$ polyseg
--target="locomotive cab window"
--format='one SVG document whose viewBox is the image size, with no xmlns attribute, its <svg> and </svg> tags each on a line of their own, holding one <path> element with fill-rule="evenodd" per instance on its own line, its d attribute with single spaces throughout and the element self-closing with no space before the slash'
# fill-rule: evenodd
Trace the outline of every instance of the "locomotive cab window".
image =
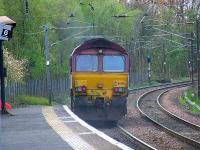
<svg viewBox="0 0 200 150">
<path fill-rule="evenodd" d="M 116 56 L 113 55 L 109 56 L 104 56 L 103 59 L 103 71 L 108 72 L 124 72 L 125 70 L 125 60 L 124 56 Z"/>
<path fill-rule="evenodd" d="M 97 71 L 98 67 L 98 57 L 95 55 L 78 55 L 76 58 L 76 71 L 82 71 L 80 72 L 89 71 Z"/>
</svg>

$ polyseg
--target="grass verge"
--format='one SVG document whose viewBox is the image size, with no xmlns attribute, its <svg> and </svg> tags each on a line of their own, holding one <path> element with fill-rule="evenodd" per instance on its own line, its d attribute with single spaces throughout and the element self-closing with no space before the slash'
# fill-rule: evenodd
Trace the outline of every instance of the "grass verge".
<svg viewBox="0 0 200 150">
<path fill-rule="evenodd" d="M 38 97 L 23 95 L 18 95 L 18 97 L 17 95 L 11 103 L 12 107 L 21 107 L 31 105 L 42 105 L 46 106 L 49 105 L 48 99 L 42 97 Z"/>
<path fill-rule="evenodd" d="M 192 89 L 187 90 L 185 94 L 183 95 L 185 96 L 180 97 L 179 101 L 182 107 L 188 111 L 193 114 L 197 114 L 200 115 L 200 110 L 196 107 L 200 107 L 200 100 L 197 98 L 195 89 L 190 88 Z M 192 103 L 192 104 L 190 103 L 191 101 Z"/>
</svg>

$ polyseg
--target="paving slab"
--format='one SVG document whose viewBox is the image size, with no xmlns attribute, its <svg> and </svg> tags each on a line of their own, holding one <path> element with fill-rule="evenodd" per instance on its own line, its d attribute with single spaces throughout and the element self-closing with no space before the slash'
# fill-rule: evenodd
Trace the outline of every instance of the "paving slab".
<svg viewBox="0 0 200 150">
<path fill-rule="evenodd" d="M 30 107 L 14 109 L 12 112 L 14 116 L 5 115 L 1 115 L 0 122 L 0 150 L 71 150 L 72 148 L 49 126 L 44 117 L 42 113 L 42 107 L 38 106 L 37 107 L 33 106 L 35 107 Z"/>
</svg>

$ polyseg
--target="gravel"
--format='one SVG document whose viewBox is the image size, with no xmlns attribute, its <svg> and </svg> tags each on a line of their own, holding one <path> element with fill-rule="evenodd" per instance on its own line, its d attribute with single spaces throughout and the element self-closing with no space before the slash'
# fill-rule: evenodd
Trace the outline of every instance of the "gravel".
<svg viewBox="0 0 200 150">
<path fill-rule="evenodd" d="M 147 91 L 148 90 L 157 89 L 155 88 L 150 88 L 152 89 L 148 89 L 135 92 L 137 93 L 130 94 L 127 105 L 128 105 L 128 113 L 123 119 L 119 121 L 119 124 L 126 130 L 138 138 L 149 144 L 157 149 L 163 149 L 167 150 L 172 149 L 180 150 L 187 149 L 193 149 L 187 145 L 176 138 L 163 131 L 161 128 L 154 124 L 145 117 L 141 115 L 136 106 L 136 102 L 140 95 Z"/>
<path fill-rule="evenodd" d="M 185 87 L 181 88 L 177 88 L 168 92 L 163 96 L 162 101 L 162 106 L 170 112 L 178 116 L 179 117 L 192 123 L 200 126 L 200 117 L 197 115 L 192 114 L 185 109 L 185 108 L 181 106 L 179 102 L 179 98 L 184 92 L 187 88 L 188 87 Z"/>
</svg>

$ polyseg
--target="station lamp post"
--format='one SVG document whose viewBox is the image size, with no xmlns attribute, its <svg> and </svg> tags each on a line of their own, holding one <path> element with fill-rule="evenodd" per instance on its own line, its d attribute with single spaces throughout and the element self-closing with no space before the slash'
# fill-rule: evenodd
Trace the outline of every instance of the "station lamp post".
<svg viewBox="0 0 200 150">
<path fill-rule="evenodd" d="M 6 16 L 0 16 L 0 73 L 1 89 L 1 114 L 8 114 L 8 113 L 5 106 L 5 82 L 6 72 L 6 68 L 4 68 L 3 49 L 2 46 L 3 45 L 3 41 L 7 41 L 11 39 L 12 37 L 12 32 L 15 26 L 16 26 L 16 22 L 12 20 Z"/>
</svg>

